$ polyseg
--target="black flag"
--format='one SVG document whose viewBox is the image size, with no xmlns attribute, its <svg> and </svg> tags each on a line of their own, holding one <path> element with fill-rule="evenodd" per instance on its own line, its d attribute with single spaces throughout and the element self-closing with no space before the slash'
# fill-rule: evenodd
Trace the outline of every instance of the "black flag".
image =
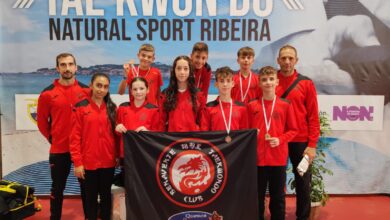
<svg viewBox="0 0 390 220">
<path fill-rule="evenodd" d="M 226 132 L 159 133 L 153 132 L 143 132 L 137 133 L 129 130 L 124 136 L 125 158 L 124 166 L 125 170 L 125 186 L 127 193 L 126 211 L 127 219 L 142 220 L 179 220 L 187 219 L 204 220 L 215 219 L 234 220 L 243 219 L 247 220 L 258 219 L 256 149 L 257 143 L 256 130 L 243 130 L 230 132 L 231 141 L 226 141 Z"/>
</svg>

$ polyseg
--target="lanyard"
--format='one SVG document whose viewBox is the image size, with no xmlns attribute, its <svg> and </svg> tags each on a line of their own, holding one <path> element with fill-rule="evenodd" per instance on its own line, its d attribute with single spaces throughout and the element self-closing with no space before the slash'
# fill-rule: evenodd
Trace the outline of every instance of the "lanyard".
<svg viewBox="0 0 390 220">
<path fill-rule="evenodd" d="M 266 131 L 267 135 L 270 128 L 272 117 L 273 112 L 275 104 L 276 96 L 273 98 L 272 106 L 270 116 L 269 122 L 266 115 L 266 111 L 264 103 L 264 98 L 262 98 L 262 105 L 264 117 L 264 119 L 266 127 Z"/>
<path fill-rule="evenodd" d="M 241 99 L 241 100 L 243 103 L 249 91 L 249 90 L 251 83 L 252 74 L 253 73 L 249 72 L 249 80 L 247 88 L 245 94 L 243 95 L 242 83 L 241 74 L 242 76 L 241 71 L 239 77 L 240 83 Z"/>
<path fill-rule="evenodd" d="M 229 119 L 228 123 L 227 124 L 225 114 L 223 109 L 221 100 L 219 100 L 220 107 L 221 111 L 225 126 L 227 133 L 229 136 L 231 126 L 232 112 L 232 105 L 233 101 L 231 100 L 230 99 L 230 104 Z"/>
</svg>

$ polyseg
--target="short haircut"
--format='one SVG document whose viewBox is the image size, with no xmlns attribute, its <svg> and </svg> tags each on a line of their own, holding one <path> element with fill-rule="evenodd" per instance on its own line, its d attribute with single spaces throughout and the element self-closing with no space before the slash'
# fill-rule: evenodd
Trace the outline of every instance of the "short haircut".
<svg viewBox="0 0 390 220">
<path fill-rule="evenodd" d="M 292 46 L 287 44 L 287 45 L 282 46 L 279 50 L 278 58 L 279 56 L 280 58 L 281 51 L 287 49 L 292 49 L 295 53 L 296 57 L 298 57 L 297 51 L 295 47 Z"/>
<path fill-rule="evenodd" d="M 155 49 L 153 45 L 151 44 L 144 44 L 142 45 L 141 45 L 139 49 L 139 53 L 141 53 L 141 51 L 152 52 L 153 52 L 153 54 L 155 53 Z"/>
<path fill-rule="evenodd" d="M 208 55 L 209 50 L 208 52 L 208 45 L 206 43 L 202 42 L 199 42 L 195 43 L 192 49 L 192 53 L 199 52 L 206 52 Z"/>
<path fill-rule="evenodd" d="M 268 75 L 275 75 L 277 74 L 277 70 L 271 66 L 266 66 L 262 67 L 259 71 L 259 73 L 258 77 L 260 78 L 261 76 Z"/>
<path fill-rule="evenodd" d="M 215 74 L 216 80 L 217 81 L 219 80 L 217 79 L 231 77 L 233 76 L 233 70 L 229 68 L 231 67 L 226 66 L 222 67 L 221 67 L 217 69 Z"/>
<path fill-rule="evenodd" d="M 62 53 L 58 55 L 57 54 L 56 61 L 56 67 L 60 66 L 59 65 L 59 59 L 62 58 L 69 57 L 69 56 L 73 58 L 74 64 L 77 65 L 76 62 L 76 60 L 74 56 L 72 55 L 74 54 L 68 53 Z"/>
<path fill-rule="evenodd" d="M 237 53 L 237 57 L 246 56 L 253 56 L 254 58 L 255 54 L 254 50 L 250 47 L 243 47 L 239 49 Z"/>
</svg>

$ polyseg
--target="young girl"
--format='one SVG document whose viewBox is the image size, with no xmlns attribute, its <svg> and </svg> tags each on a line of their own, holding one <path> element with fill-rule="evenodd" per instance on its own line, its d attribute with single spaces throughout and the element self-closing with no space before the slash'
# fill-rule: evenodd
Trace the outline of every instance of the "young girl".
<svg viewBox="0 0 390 220">
<path fill-rule="evenodd" d="M 115 129 L 120 135 L 128 130 L 133 130 L 137 132 L 142 131 L 154 130 L 155 131 L 159 130 L 159 125 L 158 121 L 159 115 L 159 110 L 157 106 L 151 104 L 146 101 L 146 97 L 149 91 L 148 83 L 144 78 L 140 77 L 134 77 L 130 84 L 130 89 L 133 100 L 131 103 L 127 102 L 121 104 L 118 109 L 116 121 L 117 125 Z M 120 157 L 123 158 L 124 156 L 123 141 L 121 137 L 120 153 Z"/>
<path fill-rule="evenodd" d="M 170 80 L 168 87 L 163 92 L 161 104 L 162 111 L 161 112 L 161 120 L 167 131 L 172 132 L 178 132 L 199 131 L 199 117 L 201 112 L 205 105 L 205 99 L 201 92 L 196 88 L 193 67 L 190 58 L 186 56 L 179 56 L 174 60 L 173 67 L 171 71 Z"/>
<path fill-rule="evenodd" d="M 97 219 L 98 202 L 97 201 L 98 195 L 100 195 L 100 217 L 104 220 L 109 220 L 111 213 L 111 186 L 114 174 L 114 170 L 116 165 L 117 150 L 114 132 L 116 113 L 116 106 L 112 101 L 108 92 L 110 80 L 106 74 L 101 73 L 97 73 L 92 76 L 90 87 L 91 91 L 90 96 L 86 99 L 76 104 L 72 118 L 72 130 L 70 136 L 70 152 L 75 167 L 74 172 L 75 176 L 84 180 L 86 199 L 85 203 L 86 211 L 89 220 L 93 220 Z"/>
</svg>

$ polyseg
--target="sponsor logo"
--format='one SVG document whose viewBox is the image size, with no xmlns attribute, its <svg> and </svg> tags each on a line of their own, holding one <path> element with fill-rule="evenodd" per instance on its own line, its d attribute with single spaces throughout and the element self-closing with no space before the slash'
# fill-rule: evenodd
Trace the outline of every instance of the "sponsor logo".
<svg viewBox="0 0 390 220">
<path fill-rule="evenodd" d="M 27 104 L 27 115 L 30 120 L 35 124 L 37 124 L 37 106 L 38 102 L 37 99 L 25 99 L 25 100 Z"/>
<path fill-rule="evenodd" d="M 367 106 L 369 107 L 363 106 L 344 106 L 338 107 L 340 106 L 334 106 L 333 109 L 333 121 L 339 121 L 337 120 L 344 121 L 358 121 L 356 120 L 363 121 L 373 121 L 374 106 Z"/>
<path fill-rule="evenodd" d="M 219 215 L 215 210 L 213 213 L 209 213 L 200 211 L 187 211 L 189 212 L 184 212 L 178 213 L 168 218 L 168 220 L 223 220 L 223 216 Z"/>
<path fill-rule="evenodd" d="M 157 162 L 156 171 L 157 181 L 161 191 L 165 197 L 175 204 L 187 208 L 195 208 L 204 206 L 215 200 L 223 190 L 227 179 L 227 165 L 223 155 L 218 148 L 206 140 L 191 138 L 186 138 L 179 140 L 164 148 L 163 152 L 161 153 Z"/>
</svg>

